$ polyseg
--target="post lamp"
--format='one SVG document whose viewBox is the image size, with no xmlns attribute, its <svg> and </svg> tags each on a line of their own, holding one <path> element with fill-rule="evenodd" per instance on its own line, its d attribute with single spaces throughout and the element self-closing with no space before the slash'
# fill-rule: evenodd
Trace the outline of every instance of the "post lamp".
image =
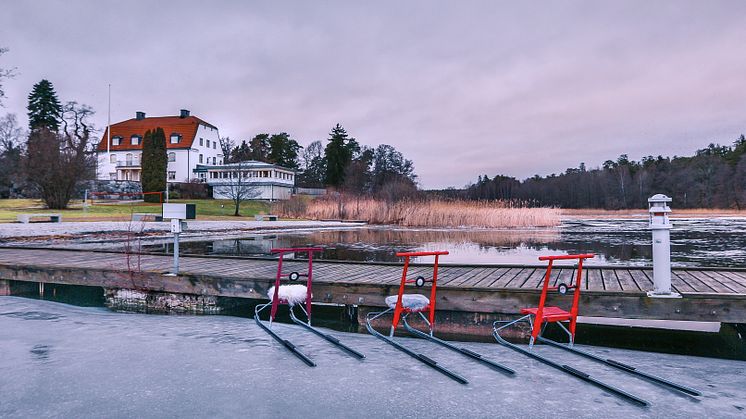
<svg viewBox="0 0 746 419">
<path fill-rule="evenodd" d="M 671 291 L 670 229 L 672 228 L 669 218 L 669 213 L 671 213 L 671 209 L 668 204 L 673 200 L 664 194 L 656 194 L 648 199 L 649 207 L 649 226 L 652 232 L 652 249 L 654 290 L 648 292 L 648 297 L 669 298 L 681 298 L 680 294 Z"/>
</svg>

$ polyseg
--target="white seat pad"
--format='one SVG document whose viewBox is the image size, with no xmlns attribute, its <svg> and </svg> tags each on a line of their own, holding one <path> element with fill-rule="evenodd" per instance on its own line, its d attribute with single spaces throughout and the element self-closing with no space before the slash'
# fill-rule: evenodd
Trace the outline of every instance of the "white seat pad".
<svg viewBox="0 0 746 419">
<path fill-rule="evenodd" d="M 403 307 L 413 311 L 421 310 L 428 306 L 430 302 L 426 296 L 419 294 L 402 294 L 402 305 Z M 391 309 L 395 308 L 398 299 L 398 295 L 393 295 L 385 298 L 385 302 Z"/>
<path fill-rule="evenodd" d="M 286 300 L 290 306 L 294 306 L 296 304 L 305 302 L 307 297 L 307 289 L 306 285 L 294 284 L 292 285 L 280 285 L 278 292 L 278 298 L 282 300 Z M 268 291 L 268 296 L 271 301 L 274 297 L 275 288 L 273 285 Z"/>
</svg>

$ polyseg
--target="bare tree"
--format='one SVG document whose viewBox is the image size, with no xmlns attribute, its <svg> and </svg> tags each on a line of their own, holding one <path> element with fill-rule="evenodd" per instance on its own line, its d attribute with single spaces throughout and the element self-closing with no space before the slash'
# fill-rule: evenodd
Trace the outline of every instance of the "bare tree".
<svg viewBox="0 0 746 419">
<path fill-rule="evenodd" d="M 13 78 L 16 74 L 15 68 L 7 69 L 0 67 L 0 106 L 3 106 L 2 100 L 5 98 L 5 94 L 3 86 L 3 79 Z M 9 50 L 9 49 L 0 47 L 0 57 Z"/>
<path fill-rule="evenodd" d="M 255 198 L 261 195 L 261 190 L 251 179 L 247 164 L 244 162 L 237 162 L 226 165 L 232 169 L 221 173 L 226 177 L 221 179 L 222 183 L 213 187 L 215 194 L 232 200 L 235 206 L 234 216 L 240 216 L 240 207 L 241 203 L 247 200 Z"/>
<path fill-rule="evenodd" d="M 93 114 L 91 107 L 73 102 L 68 102 L 63 108 L 62 118 L 63 130 L 58 133 L 45 128 L 33 130 L 29 137 L 26 158 L 26 166 L 27 178 L 37 189 L 48 208 L 53 209 L 65 209 L 72 198 L 79 183 L 93 177 L 95 165 L 95 159 L 91 139 L 94 129 L 88 121 Z"/>
<path fill-rule="evenodd" d="M 26 137 L 25 130 L 19 126 L 18 122 L 14 114 L 7 114 L 0 118 L 0 197 L 5 198 L 9 198 L 23 181 L 20 175 L 22 151 L 22 142 Z"/>
<path fill-rule="evenodd" d="M 230 162 L 231 154 L 232 150 L 234 149 L 236 145 L 234 140 L 229 137 L 220 137 L 219 140 L 223 156 L 223 162 Z"/>
<path fill-rule="evenodd" d="M 7 114 L 0 118 L 0 153 L 4 153 L 14 149 L 20 148 L 25 135 L 24 129 L 19 125 L 15 114 Z"/>
</svg>

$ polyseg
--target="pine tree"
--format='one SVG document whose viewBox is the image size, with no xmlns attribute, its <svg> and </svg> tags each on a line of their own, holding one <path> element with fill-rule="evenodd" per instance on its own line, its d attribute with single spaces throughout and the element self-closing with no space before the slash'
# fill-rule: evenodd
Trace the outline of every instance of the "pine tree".
<svg viewBox="0 0 746 419">
<path fill-rule="evenodd" d="M 242 162 L 252 160 L 252 156 L 251 149 L 244 139 L 241 144 L 233 149 L 230 154 L 230 160 L 226 163 L 235 162 Z"/>
<path fill-rule="evenodd" d="M 269 148 L 269 134 L 263 133 L 257 135 L 250 140 L 251 155 L 251 159 L 254 160 L 264 162 L 268 162 Z"/>
<path fill-rule="evenodd" d="M 141 162 L 142 168 L 142 173 L 141 180 L 143 192 L 164 192 L 166 188 L 166 174 L 168 161 L 166 145 L 166 138 L 164 130 L 158 126 L 155 131 L 148 130 L 143 139 L 143 149 Z M 156 195 L 145 195 L 146 202 L 159 202 L 159 197 Z"/>
<path fill-rule="evenodd" d="M 330 134 L 329 142 L 325 148 L 326 174 L 325 183 L 330 186 L 339 187 L 344 183 L 345 177 L 345 171 L 355 155 L 361 149 L 354 138 L 349 137 L 346 131 L 340 124 L 337 123 Z"/>
<path fill-rule="evenodd" d="M 55 91 L 52 83 L 44 79 L 35 84 L 28 98 L 28 110 L 29 126 L 32 131 L 38 129 L 45 128 L 54 132 L 58 131 L 62 112 L 62 108 Z"/>
<path fill-rule="evenodd" d="M 269 162 L 285 167 L 294 169 L 298 169 L 298 153 L 301 147 L 295 140 L 290 138 L 289 134 L 284 132 L 282 133 L 272 135 L 269 139 L 269 143 L 270 149 L 268 157 Z"/>
</svg>

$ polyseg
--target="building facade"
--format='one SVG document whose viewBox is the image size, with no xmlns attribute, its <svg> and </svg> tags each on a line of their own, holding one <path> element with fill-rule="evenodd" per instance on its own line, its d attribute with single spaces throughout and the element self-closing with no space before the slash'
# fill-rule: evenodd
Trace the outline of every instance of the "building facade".
<svg viewBox="0 0 746 419">
<path fill-rule="evenodd" d="M 268 163 L 251 160 L 241 162 L 216 165 L 198 165 L 195 172 L 197 178 L 212 187 L 214 199 L 232 199 L 237 192 L 250 199 L 271 200 L 282 200 L 289 199 L 293 192 L 295 181 L 295 172 L 291 169 Z"/>
<path fill-rule="evenodd" d="M 141 170 L 142 142 L 146 131 L 161 127 L 165 132 L 168 157 L 167 178 L 168 182 L 188 182 L 198 179 L 196 168 L 223 165 L 223 156 L 219 141 L 219 135 L 217 127 L 191 115 L 188 110 L 182 110 L 178 116 L 146 117 L 145 112 L 137 112 L 135 118 L 110 125 L 111 134 L 106 130 L 97 148 L 97 178 L 104 180 L 120 180 L 141 181 Z"/>
</svg>

